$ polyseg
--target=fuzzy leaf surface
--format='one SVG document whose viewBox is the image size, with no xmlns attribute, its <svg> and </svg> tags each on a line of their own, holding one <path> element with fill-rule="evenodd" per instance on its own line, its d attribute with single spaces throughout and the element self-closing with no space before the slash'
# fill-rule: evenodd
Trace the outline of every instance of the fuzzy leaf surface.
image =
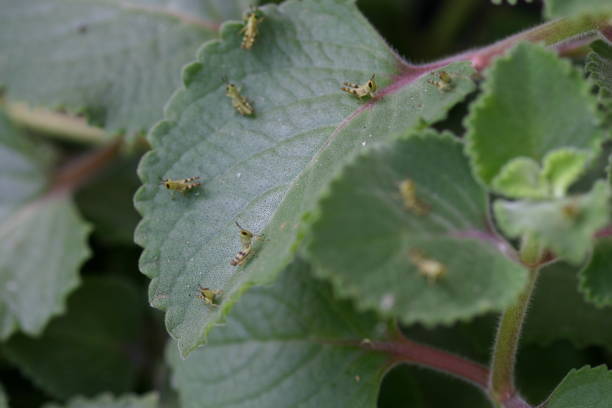
<svg viewBox="0 0 612 408">
<path fill-rule="evenodd" d="M 541 46 L 530 43 L 521 43 L 506 56 L 499 58 L 488 71 L 483 87 L 484 91 L 472 105 L 469 116 L 466 120 L 468 150 L 475 173 L 482 181 L 501 193 L 516 197 L 517 181 L 512 182 L 512 190 L 508 190 L 499 185 L 498 177 L 508 178 L 506 166 L 516 159 L 530 159 L 543 166 L 547 155 L 561 149 L 571 149 L 575 154 L 583 153 L 594 159 L 604 134 L 599 125 L 595 99 L 590 95 L 588 82 L 581 78 L 581 74 L 569 64 Z M 533 186 L 532 172 L 528 172 L 524 182 L 527 189 Z M 513 171 L 513 178 L 525 173 Z M 580 174 L 573 171 L 576 178 Z"/>
<path fill-rule="evenodd" d="M 6 86 L 6 97 L 11 100 L 53 108 L 61 108 L 86 115 L 92 122 L 111 131 L 124 130 L 130 133 L 146 130 L 162 117 L 162 108 L 179 83 L 179 73 L 182 66 L 193 59 L 195 52 L 202 43 L 216 36 L 219 23 L 229 18 L 240 18 L 241 9 L 246 8 L 250 2 L 246 0 L 178 0 L 32 0 L 24 1 L 0 0 L 0 83 Z"/>
<path fill-rule="evenodd" d="M 455 77 L 455 88 L 445 93 L 428 82 L 428 76 L 415 80 L 420 74 L 402 64 L 350 1 L 293 1 L 261 8 L 265 16 L 255 45 L 248 51 L 240 48 L 242 24 L 224 24 L 221 41 L 212 42 L 203 47 L 196 62 L 185 69 L 183 78 L 186 88 L 179 91 L 167 106 L 167 120 L 155 127 L 149 138 L 153 148 L 141 161 L 139 172 L 144 185 L 136 194 L 135 203 L 144 218 L 136 231 L 136 241 L 145 248 L 141 260 L 141 270 L 152 279 L 150 290 L 151 305 L 166 310 L 166 326 L 184 355 L 204 342 L 208 331 L 229 309 L 248 286 L 271 281 L 292 259 L 299 233 L 304 227 L 303 215 L 312 209 L 320 192 L 330 178 L 351 155 L 379 140 L 391 139 L 408 128 L 420 127 L 444 117 L 447 111 L 474 89 L 471 66 L 461 63 L 444 68 Z M 241 247 L 235 221 L 255 233 L 265 233 L 267 239 L 258 241 L 253 255 L 244 266 L 236 268 L 228 264 Z M 378 97 L 370 101 L 362 101 L 339 90 L 343 81 L 365 82 L 374 72 L 380 88 Z M 240 116 L 225 95 L 224 76 L 241 88 L 242 93 L 253 102 L 255 114 L 253 118 Z M 182 178 L 200 176 L 204 184 L 186 194 L 172 194 L 159 186 L 159 178 Z M 224 290 L 226 296 L 221 306 L 213 311 L 203 311 L 196 295 L 198 285 Z"/>
<path fill-rule="evenodd" d="M 46 404 L 43 408 L 158 408 L 158 396 L 154 393 L 150 393 L 139 396 L 127 394 L 119 397 L 115 397 L 109 394 L 102 394 L 96 397 L 90 398 L 77 397 L 70 400 L 65 404 L 63 405 L 51 403 L 52 404 Z"/>
<path fill-rule="evenodd" d="M 598 40 L 591 44 L 592 52 L 588 55 L 586 65 L 585 67 L 591 78 L 599 88 L 603 97 L 608 97 L 612 96 L 612 46 L 603 40 Z"/>
<path fill-rule="evenodd" d="M 587 302 L 578 290 L 578 280 L 576 276 L 576 268 L 564 263 L 556 263 L 543 269 L 530 306 L 523 334 L 523 338 L 526 343 L 532 343 L 545 346 L 561 339 L 566 339 L 572 342 L 578 349 L 594 345 L 602 346 L 612 350 L 612 332 L 609 328 L 612 308 L 598 308 Z"/>
<path fill-rule="evenodd" d="M 598 306 L 612 306 L 612 238 L 608 237 L 598 240 L 589 261 L 580 272 L 580 289 L 584 294 L 587 300 Z"/>
<path fill-rule="evenodd" d="M 587 366 L 577 370 L 571 370 L 554 391 L 543 406 L 543 408 L 574 408 L 578 407 L 599 408 L 606 408 L 612 406 L 612 371 L 609 371 L 606 366 L 600 366 L 592 368 Z"/>
<path fill-rule="evenodd" d="M 33 338 L 20 334 L 14 336 L 2 346 L 3 354 L 37 385 L 53 396 L 64 399 L 76 395 L 86 395 L 91 396 L 104 391 L 119 393 L 129 391 L 133 386 L 136 376 L 136 364 L 130 357 L 130 351 L 136 341 L 143 318 L 143 311 L 141 294 L 136 288 L 118 279 L 94 277 L 86 279 L 84 283 L 68 300 L 67 313 L 51 322 L 40 337 Z"/>
<path fill-rule="evenodd" d="M 546 0 L 545 5 L 544 14 L 549 18 L 569 17 L 582 14 L 607 13 L 612 14 L 612 6 L 608 0 Z"/>
<path fill-rule="evenodd" d="M 313 279 L 304 261 L 295 261 L 272 286 L 254 288 L 244 295 L 229 315 L 226 324 L 212 332 L 206 345 L 190 354 L 186 360 L 181 359 L 176 347 L 168 347 L 168 358 L 174 372 L 173 383 L 179 392 L 182 408 L 224 407 L 243 408 L 292 407 L 376 407 L 378 390 L 388 359 L 384 354 L 360 348 L 359 344 L 365 338 L 374 340 L 384 333 L 385 324 L 380 327 L 375 315 L 356 313 L 349 303 L 336 301 L 328 284 Z"/>
<path fill-rule="evenodd" d="M 511 201 L 503 200 L 497 200 L 494 204 L 494 212 L 501 229 L 510 237 L 517 238 L 524 234 L 532 234 L 541 241 L 545 247 L 552 250 L 559 257 L 575 264 L 580 263 L 594 244 L 594 235 L 597 230 L 607 225 L 610 214 L 610 187 L 604 180 L 596 183 L 591 192 L 582 195 L 553 200 L 536 201 L 526 200 Z"/>
<path fill-rule="evenodd" d="M 0 243 L 0 332 L 0 339 L 5 339 L 18 329 L 31 335 L 39 334 L 51 317 L 64 311 L 65 296 L 79 284 L 78 269 L 89 253 L 86 241 L 90 228 L 80 217 L 70 197 L 64 193 L 46 194 L 51 162 L 51 152 L 32 142 L 12 127 L 5 116 L 0 113 Z"/>
<path fill-rule="evenodd" d="M 429 326 L 442 323 L 449 324 L 459 319 L 464 320 L 489 311 L 500 311 L 514 301 L 526 283 L 526 270 L 497 249 L 505 243 L 492 233 L 487 222 L 487 193 L 472 177 L 468 161 L 463 152 L 463 144 L 448 134 L 440 135 L 430 130 L 370 151 L 356 158 L 331 185 L 329 193 L 320 203 L 308 250 L 315 274 L 331 280 L 337 293 L 344 297 L 349 297 L 362 309 L 375 310 L 385 317 L 396 317 L 406 324 L 419 322 Z M 414 182 L 416 199 L 429 208 L 427 214 L 420 214 L 406 207 L 398 187 L 407 178 Z M 431 283 L 422 273 L 414 253 L 442 263 L 446 269 L 445 275 Z"/>
</svg>

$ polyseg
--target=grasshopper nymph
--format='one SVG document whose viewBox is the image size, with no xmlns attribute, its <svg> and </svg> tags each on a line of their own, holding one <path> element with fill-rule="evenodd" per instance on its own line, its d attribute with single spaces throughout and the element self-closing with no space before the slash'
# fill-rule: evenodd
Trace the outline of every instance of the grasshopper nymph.
<svg viewBox="0 0 612 408">
<path fill-rule="evenodd" d="M 361 99 L 367 96 L 374 97 L 374 93 L 377 89 L 377 85 L 375 79 L 375 74 L 373 74 L 369 80 L 365 83 L 361 85 L 356 84 L 348 82 L 344 82 L 345 86 L 340 88 L 340 89 L 357 97 Z"/>
<path fill-rule="evenodd" d="M 257 7 L 252 7 L 246 14 L 244 18 L 244 26 L 240 32 L 243 33 L 243 39 L 241 44 L 241 48 L 249 50 L 253 45 L 258 34 L 258 30 L 259 26 L 264 19 L 263 14 Z"/>
<path fill-rule="evenodd" d="M 245 229 L 238 224 L 238 222 L 235 222 L 240 230 L 241 249 L 234 257 L 230 262 L 230 265 L 235 266 L 239 266 L 243 264 L 247 259 L 252 252 L 253 246 L 253 239 L 264 237 L 261 235 L 255 234 L 250 231 Z"/>
<path fill-rule="evenodd" d="M 208 288 L 202 287 L 200 284 L 199 288 L 199 292 L 198 297 L 202 299 L 205 304 L 213 306 L 218 306 L 219 299 L 223 293 L 223 291 L 219 289 L 215 290 Z"/>
<path fill-rule="evenodd" d="M 226 94 L 231 100 L 233 106 L 237 112 L 244 116 L 250 116 L 254 114 L 254 110 L 252 105 L 247 98 L 242 95 L 240 91 L 236 85 L 232 83 L 228 83 L 226 87 Z"/>
<path fill-rule="evenodd" d="M 167 189 L 184 193 L 202 184 L 198 180 L 201 178 L 198 176 L 193 177 L 182 179 L 163 179 L 160 184 L 164 185 Z"/>
</svg>

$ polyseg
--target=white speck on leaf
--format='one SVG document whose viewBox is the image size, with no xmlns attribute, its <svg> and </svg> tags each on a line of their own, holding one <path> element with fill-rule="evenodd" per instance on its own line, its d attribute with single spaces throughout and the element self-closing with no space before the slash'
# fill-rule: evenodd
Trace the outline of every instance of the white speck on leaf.
<svg viewBox="0 0 612 408">
<path fill-rule="evenodd" d="M 381 299 L 380 304 L 380 308 L 384 311 L 386 311 L 392 308 L 395 302 L 395 299 L 393 295 L 388 293 L 384 295 Z"/>
</svg>

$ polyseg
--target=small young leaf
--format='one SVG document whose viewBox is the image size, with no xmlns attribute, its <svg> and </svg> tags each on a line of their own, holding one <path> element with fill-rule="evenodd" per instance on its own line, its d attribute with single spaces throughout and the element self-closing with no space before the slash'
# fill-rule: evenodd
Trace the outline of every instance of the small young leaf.
<svg viewBox="0 0 612 408">
<path fill-rule="evenodd" d="M 522 198 L 543 198 L 548 195 L 547 186 L 543 181 L 541 175 L 541 169 L 539 163 L 530 158 L 522 157 L 518 157 L 511 160 L 502 167 L 498 175 L 492 180 L 491 184 L 494 189 L 509 197 Z"/>
<path fill-rule="evenodd" d="M 65 405 L 61 405 L 53 403 L 45 405 L 43 408 L 158 408 L 158 396 L 154 393 L 149 393 L 139 396 L 129 394 L 119 397 L 114 397 L 109 394 L 102 394 L 96 397 L 89 399 L 81 397 L 77 397 L 68 401 Z"/>
<path fill-rule="evenodd" d="M 375 310 L 385 317 L 397 317 L 406 324 L 419 322 L 429 326 L 441 323 L 449 324 L 459 319 L 467 319 L 489 311 L 500 311 L 514 301 L 526 283 L 526 270 L 497 248 L 506 244 L 491 232 L 487 220 L 487 197 L 485 191 L 473 178 L 461 143 L 448 134 L 440 135 L 428 130 L 420 134 L 374 149 L 355 159 L 332 184 L 328 195 L 320 202 L 319 215 L 312 228 L 312 237 L 308 250 L 315 274 L 332 281 L 335 289 L 341 296 L 352 298 L 359 308 Z M 399 188 L 407 179 L 414 184 L 413 201 L 419 202 L 423 209 L 415 208 L 400 193 Z M 440 277 L 428 277 L 423 262 L 437 262 L 444 271 Z"/>
<path fill-rule="evenodd" d="M 313 279 L 310 275 L 307 264 L 298 260 L 290 265 L 280 278 L 271 286 L 254 288 L 244 295 L 229 315 L 226 324 L 212 332 L 205 346 L 192 352 L 186 360 L 181 359 L 175 346 L 168 348 L 168 359 L 174 371 L 173 383 L 178 390 L 183 407 L 243 408 L 294 407 L 333 407 L 375 408 L 378 389 L 389 360 L 384 354 L 363 349 L 359 345 L 365 339 L 374 340 L 384 334 L 386 326 L 378 323 L 375 314 L 357 314 L 347 302 L 337 302 L 327 284 Z M 209 307 L 199 300 L 201 309 Z"/>
<path fill-rule="evenodd" d="M 521 43 L 506 56 L 499 58 L 489 70 L 483 86 L 484 91 L 473 105 L 466 121 L 468 150 L 475 173 L 487 185 L 498 188 L 493 182 L 507 165 L 517 158 L 530 159 L 546 167 L 545 157 L 552 152 L 568 149 L 579 156 L 584 154 L 590 159 L 595 157 L 604 134 L 599 125 L 595 99 L 589 94 L 590 86 L 572 66 L 541 46 L 529 43 Z M 560 180 L 556 178 L 557 190 L 573 180 L 569 176 L 576 173 L 563 166 Z M 527 172 L 523 185 L 528 189 L 534 185 L 532 172 Z M 514 170 L 511 185 L 515 191 L 519 182 L 516 178 L 522 173 Z"/>
<path fill-rule="evenodd" d="M 6 97 L 10 100 L 21 101 L 53 108 L 62 108 L 84 113 L 91 121 L 112 131 L 123 130 L 129 132 L 144 131 L 161 118 L 163 106 L 179 83 L 179 69 L 192 59 L 198 47 L 204 42 L 216 36 L 219 23 L 228 18 L 240 18 L 240 9 L 249 6 L 250 0 L 155 1 L 136 0 L 132 1 L 34 0 L 22 1 L 0 0 L 0 53 L 0 82 L 6 86 Z"/>
<path fill-rule="evenodd" d="M 580 289 L 584 294 L 587 300 L 598 306 L 612 306 L 612 238 L 607 238 L 599 239 L 596 244 L 590 260 L 580 272 Z"/>
<path fill-rule="evenodd" d="M 548 18 L 555 18 L 576 16 L 582 14 L 609 13 L 612 17 L 612 6 L 609 0 L 546 0 L 544 12 Z"/>
<path fill-rule="evenodd" d="M 138 335 L 143 317 L 141 293 L 127 283 L 117 279 L 103 278 L 89 278 L 68 300 L 67 313 L 51 322 L 40 337 L 32 338 L 21 334 L 14 336 L 2 346 L 3 354 L 27 376 L 48 393 L 59 398 L 66 398 L 76 395 L 93 395 L 105 391 L 117 393 L 129 391 L 133 385 L 135 378 L 136 365 L 130 358 L 129 352 Z"/>
<path fill-rule="evenodd" d="M 576 277 L 576 268 L 563 263 L 556 263 L 542 270 L 533 300 L 530 306 L 522 339 L 527 343 L 532 343 L 546 346 L 555 341 L 566 338 L 579 348 L 595 345 L 604 346 L 612 351 L 612 332 L 609 328 L 610 317 L 612 309 L 608 308 L 600 309 L 585 301 L 583 296 L 578 292 L 578 281 Z"/>
<path fill-rule="evenodd" d="M 542 177 L 549 189 L 552 196 L 560 198 L 564 196 L 571 184 L 581 176 L 585 169 L 589 157 L 587 153 L 573 149 L 559 149 L 549 153 L 544 158 L 543 162 Z"/>
<path fill-rule="evenodd" d="M 210 42 L 202 48 L 197 61 L 183 71 L 186 88 L 176 93 L 167 108 L 167 120 L 155 127 L 149 136 L 153 149 L 142 158 L 139 173 L 144 184 L 135 197 L 135 205 L 144 217 L 136 232 L 136 241 L 144 247 L 140 265 L 143 273 L 152 278 L 150 289 L 150 304 L 167 311 L 165 324 L 184 354 L 205 342 L 208 331 L 223 317 L 245 289 L 254 284 L 270 282 L 283 270 L 293 257 L 306 222 L 306 214 L 313 209 L 322 190 L 340 167 L 354 154 L 378 141 L 392 139 L 407 129 L 422 127 L 446 117 L 447 111 L 475 88 L 470 76 L 475 71 L 466 63 L 453 64 L 444 68 L 454 82 L 453 90 L 443 91 L 427 81 L 433 78 L 404 65 L 361 15 L 352 1 L 291 1 L 278 6 L 268 5 L 259 9 L 266 16 L 255 44 L 248 52 L 240 48 L 242 24 L 230 23 L 224 25 L 221 41 Z M 237 268 L 229 264 L 241 247 L 235 220 L 252 232 L 265 234 L 245 264 Z M 245 96 L 252 100 L 255 112 L 254 117 L 245 117 L 236 112 L 226 94 L 224 76 L 240 85 Z M 363 82 L 375 73 L 379 88 L 377 96 L 366 102 L 340 90 L 343 81 Z M 204 183 L 199 189 L 174 196 L 158 184 L 161 178 L 181 178 L 199 175 Z M 224 290 L 224 300 L 218 309 L 202 311 L 196 296 L 199 285 Z"/>
<path fill-rule="evenodd" d="M 577 370 L 571 370 L 542 406 L 542 408 L 576 408 L 580 407 L 597 408 L 607 408 L 612 406 L 612 371 L 609 371 L 606 366 L 601 366 L 592 368 L 587 366 Z"/>
<path fill-rule="evenodd" d="M 0 243 L 0 331 L 0 339 L 8 338 L 18 328 L 31 335 L 39 334 L 51 317 L 64 311 L 64 298 L 79 284 L 78 269 L 89 253 L 86 241 L 90 228 L 80 217 L 70 197 L 65 193 L 44 193 L 47 186 L 47 174 L 50 170 L 50 156 L 48 151 L 42 149 L 11 127 L 4 115 L 0 114 Z"/>
<path fill-rule="evenodd" d="M 550 249 L 559 257 L 575 264 L 582 262 L 588 251 L 592 248 L 595 232 L 606 225 L 609 220 L 610 212 L 610 187 L 606 182 L 602 181 L 596 183 L 591 192 L 583 195 L 569 197 L 561 199 L 541 201 L 532 201 L 528 200 L 516 201 L 497 200 L 494 204 L 494 213 L 501 228 L 507 235 L 516 239 L 524 234 L 532 234 L 539 239 L 546 248 Z"/>
</svg>

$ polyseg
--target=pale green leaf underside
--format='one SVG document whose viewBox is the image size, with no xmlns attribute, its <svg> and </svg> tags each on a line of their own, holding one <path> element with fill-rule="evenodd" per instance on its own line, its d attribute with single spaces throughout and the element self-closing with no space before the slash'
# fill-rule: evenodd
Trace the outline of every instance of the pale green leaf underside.
<svg viewBox="0 0 612 408">
<path fill-rule="evenodd" d="M 350 1 L 290 1 L 282 5 L 262 8 L 265 18 L 253 50 L 240 49 L 240 24 L 226 24 L 222 31 L 222 40 L 209 43 L 201 50 L 198 61 L 184 70 L 185 89 L 178 92 L 169 104 L 166 121 L 159 124 L 149 136 L 154 149 L 142 160 L 139 172 L 144 184 L 136 195 L 135 202 L 143 217 L 135 238 L 145 249 L 141 258 L 141 270 L 153 279 L 150 288 L 150 300 L 154 306 L 167 310 L 166 322 L 171 335 L 178 339 L 179 347 L 185 354 L 205 341 L 206 334 L 250 284 L 270 281 L 289 263 L 296 245 L 296 235 L 302 226 L 302 215 L 313 207 L 321 189 L 349 156 L 379 140 L 389 139 L 401 131 L 440 119 L 475 86 L 468 76 L 474 71 L 465 63 L 444 68 L 456 77 L 456 85 L 451 92 L 442 92 L 424 78 L 409 86 L 400 79 L 393 84 L 394 90 L 375 102 L 360 101 L 338 89 L 343 81 L 364 82 L 374 73 L 381 89 L 404 67 Z M 240 247 L 235 221 L 257 233 L 265 232 L 266 237 L 245 267 L 235 268 L 228 264 Z M 224 77 L 236 83 L 253 103 L 256 112 L 253 118 L 239 116 L 225 95 Z M 200 175 L 204 186 L 184 195 L 172 194 L 159 186 L 160 178 L 182 178 Z M 198 285 L 225 290 L 226 296 L 221 307 L 213 310 L 203 306 L 196 296 Z"/>
<path fill-rule="evenodd" d="M 549 18 L 569 17 L 572 16 L 589 13 L 600 13 L 604 12 L 612 14 L 612 5 L 609 0 L 547 0 L 545 3 L 545 15 Z"/>
<path fill-rule="evenodd" d="M 557 387 L 542 408 L 607 408 L 612 406 L 612 372 L 608 370 L 606 366 L 590 367 L 586 366 L 577 370 L 571 370 L 563 380 Z"/>
<path fill-rule="evenodd" d="M 404 323 L 447 324 L 493 310 L 502 310 L 516 298 L 526 283 L 526 270 L 498 250 L 498 246 L 508 245 L 492 233 L 487 223 L 487 194 L 472 176 L 468 161 L 463 152 L 463 145 L 448 135 L 438 135 L 430 130 L 404 140 L 400 140 L 357 157 L 332 184 L 328 195 L 320 203 L 317 219 L 313 225 L 308 250 L 315 274 L 333 281 L 336 292 L 350 298 L 361 308 L 376 310 L 384 316 L 400 318 Z M 415 182 L 417 199 L 430 210 L 427 214 L 419 214 L 406 208 L 397 186 L 406 178 Z M 421 274 L 413 253 L 420 252 L 423 257 L 441 262 L 446 268 L 446 274 L 433 283 Z"/>
<path fill-rule="evenodd" d="M 525 234 L 532 234 L 540 240 L 545 247 L 552 250 L 559 257 L 575 264 L 580 263 L 592 247 L 595 232 L 606 225 L 609 220 L 610 210 L 610 188 L 605 181 L 597 182 L 590 193 L 555 200 L 535 201 L 526 200 L 516 201 L 497 200 L 494 204 L 494 213 L 501 229 L 510 237 L 517 238 Z"/>
<path fill-rule="evenodd" d="M 0 114 L 0 243 L 0 331 L 0 338 L 5 339 L 18 329 L 30 334 L 39 334 L 49 319 L 63 311 L 65 297 L 79 283 L 78 268 L 89 253 L 86 240 L 90 228 L 80 217 L 70 197 L 63 193 L 48 195 L 43 194 L 46 187 L 50 161 L 49 152 L 28 141 L 25 136 L 11 127 L 4 116 Z"/>
<path fill-rule="evenodd" d="M 383 354 L 369 352 L 357 346 L 365 338 L 374 339 L 384 333 L 385 324 L 380 334 L 375 314 L 357 314 L 348 303 L 335 300 L 329 285 L 313 279 L 306 264 L 298 260 L 291 265 L 272 286 L 254 288 L 244 295 L 229 315 L 226 324 L 212 331 L 206 345 L 190 354 L 186 360 L 181 359 L 175 346 L 168 349 L 168 357 L 173 370 L 173 384 L 178 390 L 183 408 L 224 408 L 312 407 L 316 408 L 337 407 L 376 408 L 377 393 L 388 358 Z"/>
<path fill-rule="evenodd" d="M 599 306 L 612 306 L 612 238 L 608 237 L 597 241 L 590 260 L 580 272 L 580 288 L 587 300 Z"/>
<path fill-rule="evenodd" d="M 192 59 L 198 47 L 205 41 L 216 36 L 217 24 L 228 18 L 240 18 L 240 8 L 249 5 L 247 0 L 177 0 L 32 0 L 24 1 L 0 0 L 0 84 L 6 85 L 6 96 L 11 100 L 28 102 L 32 105 L 66 109 L 86 113 L 93 122 L 112 131 L 123 130 L 130 132 L 146 130 L 162 117 L 162 108 L 179 82 L 179 69 Z"/>
<path fill-rule="evenodd" d="M 141 396 L 133 395 L 127 395 L 115 397 L 109 394 L 102 394 L 93 398 L 89 398 L 77 397 L 68 401 L 65 405 L 53 404 L 46 404 L 43 408 L 158 408 L 158 396 L 154 393 L 149 393 Z"/>
<path fill-rule="evenodd" d="M 127 283 L 120 280 L 106 277 L 87 278 L 81 287 L 68 299 L 67 313 L 51 322 L 40 337 L 33 338 L 20 334 L 13 336 L 1 348 L 2 354 L 43 390 L 58 398 L 68 398 L 75 395 L 93 395 L 105 391 L 119 393 L 128 391 L 133 387 L 136 376 L 136 366 L 129 352 L 134 346 L 143 317 L 142 293 Z"/>
<path fill-rule="evenodd" d="M 530 159 L 543 166 L 542 161 L 548 153 L 564 148 L 570 148 L 594 158 L 605 133 L 599 128 L 599 120 L 596 111 L 596 102 L 589 92 L 590 86 L 568 62 L 561 60 L 550 51 L 541 46 L 529 43 L 521 43 L 506 56 L 499 58 L 489 70 L 483 86 L 484 91 L 473 105 L 466 121 L 468 150 L 476 174 L 485 183 L 490 185 L 508 163 L 517 158 Z M 528 178 L 524 184 L 530 185 Z"/>
<path fill-rule="evenodd" d="M 603 346 L 612 350 L 612 333 L 610 325 L 611 308 L 598 308 L 584 300 L 584 296 L 578 291 L 578 280 L 576 276 L 576 268 L 564 263 L 556 263 L 543 269 L 530 306 L 523 334 L 523 342 L 547 346 L 556 341 L 566 339 L 570 341 L 578 348 L 583 348 L 594 345 Z"/>
</svg>

